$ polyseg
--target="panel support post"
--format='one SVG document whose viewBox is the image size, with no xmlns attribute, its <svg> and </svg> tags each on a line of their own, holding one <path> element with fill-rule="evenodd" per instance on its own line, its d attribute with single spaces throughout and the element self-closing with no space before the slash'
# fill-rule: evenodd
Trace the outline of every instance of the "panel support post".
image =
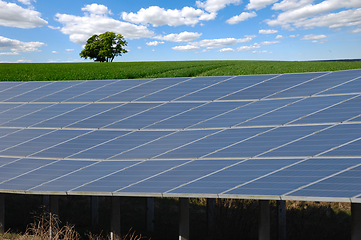
<svg viewBox="0 0 361 240">
<path fill-rule="evenodd" d="M 91 223 L 93 227 L 97 226 L 99 223 L 98 213 L 99 207 L 99 197 L 97 196 L 91 196 Z"/>
<path fill-rule="evenodd" d="M 357 240 L 361 239 L 361 203 L 351 203 L 351 225 L 352 223 L 351 230 L 351 240 Z"/>
<path fill-rule="evenodd" d="M 120 224 L 121 220 L 120 207 L 120 197 L 111 196 L 112 205 L 111 222 L 111 236 L 113 236 L 113 239 L 120 239 L 121 235 L 121 228 Z"/>
<path fill-rule="evenodd" d="M 3 234 L 5 231 L 5 194 L 0 193 L 0 234 Z"/>
<path fill-rule="evenodd" d="M 278 240 L 286 240 L 286 201 L 284 200 L 278 200 L 277 203 L 277 215 L 278 221 L 277 220 L 278 229 L 278 233 L 277 231 L 278 236 Z"/>
<path fill-rule="evenodd" d="M 261 240 L 270 240 L 270 211 L 269 200 L 259 200 L 259 214 L 258 239 Z"/>
<path fill-rule="evenodd" d="M 211 238 L 212 234 L 214 230 L 215 224 L 215 213 L 216 199 L 214 198 L 207 198 L 207 237 L 210 238 Z"/>
<path fill-rule="evenodd" d="M 146 225 L 147 223 L 146 228 L 148 232 L 153 232 L 154 230 L 154 197 L 147 197 L 146 200 L 146 221 L 147 219 Z"/>
<path fill-rule="evenodd" d="M 189 198 L 179 198 L 179 240 L 189 240 Z"/>
</svg>

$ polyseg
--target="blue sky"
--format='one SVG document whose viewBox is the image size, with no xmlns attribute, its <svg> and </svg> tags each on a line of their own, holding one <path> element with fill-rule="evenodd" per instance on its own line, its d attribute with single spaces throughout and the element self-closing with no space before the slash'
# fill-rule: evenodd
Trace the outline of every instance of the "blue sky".
<svg viewBox="0 0 361 240">
<path fill-rule="evenodd" d="M 309 60 L 361 58 L 361 0 L 191 0 L 174 1 L 164 0 L 94 0 L 90 1 L 72 0 L 53 1 L 45 0 L 0 0 L 0 62 L 85 62 L 78 56 L 89 36 L 109 31 L 122 34 L 128 42 L 128 53 L 113 60 L 120 61 L 215 60 Z"/>
</svg>

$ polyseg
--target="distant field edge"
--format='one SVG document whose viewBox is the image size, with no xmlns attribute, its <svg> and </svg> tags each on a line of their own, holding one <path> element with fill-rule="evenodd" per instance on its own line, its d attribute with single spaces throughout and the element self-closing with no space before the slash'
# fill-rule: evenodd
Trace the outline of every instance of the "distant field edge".
<svg viewBox="0 0 361 240">
<path fill-rule="evenodd" d="M 121 79 L 165 78 L 187 77 L 208 76 L 228 76 L 247 75 L 270 74 L 296 73 L 313 72 L 324 72 L 357 69 L 361 69 L 361 59 L 346 59 L 342 60 L 298 61 L 247 61 L 243 60 L 201 61 L 170 61 L 148 62 L 124 62 L 102 63 L 4 63 L 0 63 L 0 81 L 48 81 L 71 80 L 98 80 Z"/>
</svg>

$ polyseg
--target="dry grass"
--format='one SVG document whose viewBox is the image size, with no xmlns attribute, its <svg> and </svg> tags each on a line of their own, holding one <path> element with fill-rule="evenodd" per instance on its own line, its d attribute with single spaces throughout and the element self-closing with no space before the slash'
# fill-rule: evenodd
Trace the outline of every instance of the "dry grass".
<svg viewBox="0 0 361 240">
<path fill-rule="evenodd" d="M 0 236 L 0 240 L 80 240 L 81 238 L 80 234 L 75 230 L 75 226 L 67 223 L 62 226 L 61 222 L 57 215 L 55 215 L 48 213 L 43 213 L 42 215 L 34 218 L 34 222 L 30 224 L 24 234 L 14 234 L 9 231 Z M 86 233 L 86 237 L 90 240 L 140 240 L 145 238 L 140 235 L 138 235 L 130 229 L 126 235 L 121 237 L 114 237 L 114 239 L 111 235 L 105 236 L 98 234 Z"/>
</svg>

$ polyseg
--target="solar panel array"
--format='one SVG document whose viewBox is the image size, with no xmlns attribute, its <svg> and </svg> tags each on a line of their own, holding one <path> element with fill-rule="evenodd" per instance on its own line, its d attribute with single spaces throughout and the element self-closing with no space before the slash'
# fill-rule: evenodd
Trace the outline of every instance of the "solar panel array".
<svg viewBox="0 0 361 240">
<path fill-rule="evenodd" d="M 33 82 L 0 82 L 0 192 L 42 194 L 107 195 L 245 198 L 361 202 L 361 69 L 346 71 L 295 74 L 157 79 Z"/>
</svg>

